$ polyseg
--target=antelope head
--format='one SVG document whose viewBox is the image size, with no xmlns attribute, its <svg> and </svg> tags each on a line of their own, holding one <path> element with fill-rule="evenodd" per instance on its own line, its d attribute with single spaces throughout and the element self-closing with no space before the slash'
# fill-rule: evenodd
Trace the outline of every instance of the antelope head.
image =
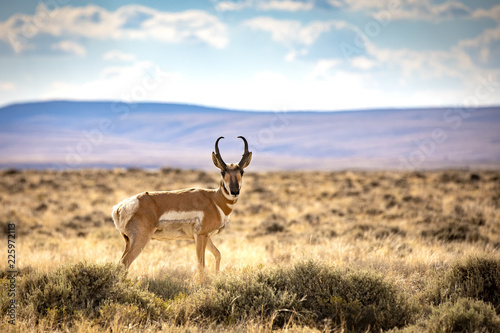
<svg viewBox="0 0 500 333">
<path fill-rule="evenodd" d="M 239 196 L 242 183 L 242 177 L 244 173 L 244 169 L 249 165 L 252 157 L 252 152 L 248 152 L 248 144 L 246 139 L 241 136 L 237 136 L 244 141 L 244 152 L 241 159 L 239 163 L 235 164 L 234 163 L 226 164 L 223 160 L 221 156 L 219 151 L 218 144 L 219 140 L 225 137 L 220 137 L 216 140 L 215 145 L 215 152 L 212 153 L 212 157 L 214 165 L 221 170 L 222 181 L 222 185 L 224 189 L 231 197 L 236 198 Z"/>
</svg>

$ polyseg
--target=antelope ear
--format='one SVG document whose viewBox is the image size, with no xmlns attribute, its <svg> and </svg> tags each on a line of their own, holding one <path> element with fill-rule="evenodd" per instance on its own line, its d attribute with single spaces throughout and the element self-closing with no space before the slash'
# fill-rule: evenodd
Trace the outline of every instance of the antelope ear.
<svg viewBox="0 0 500 333">
<path fill-rule="evenodd" d="M 246 168 L 250 163 L 252 158 L 252 152 L 248 152 L 250 153 L 246 154 L 242 160 L 243 161 L 240 161 L 239 167 L 242 169 Z"/>
<path fill-rule="evenodd" d="M 212 154 L 212 158 L 214 165 L 218 168 L 223 171 L 225 170 L 225 168 L 221 163 L 221 162 L 217 157 L 217 156 L 214 151 Z"/>
</svg>

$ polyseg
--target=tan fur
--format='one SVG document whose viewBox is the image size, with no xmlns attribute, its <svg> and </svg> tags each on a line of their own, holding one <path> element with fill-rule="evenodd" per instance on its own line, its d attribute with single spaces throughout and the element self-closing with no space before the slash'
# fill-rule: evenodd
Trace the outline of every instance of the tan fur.
<svg viewBox="0 0 500 333">
<path fill-rule="evenodd" d="M 194 188 L 172 191 L 143 192 L 122 201 L 113 207 L 112 216 L 116 227 L 120 232 L 125 242 L 125 248 L 120 261 L 127 269 L 140 253 L 150 239 L 162 240 L 189 239 L 195 240 L 200 278 L 202 279 L 205 262 L 205 249 L 209 250 L 214 256 L 216 260 L 216 273 L 220 268 L 221 254 L 211 241 L 210 236 L 217 234 L 224 229 L 229 220 L 229 217 L 238 198 L 242 180 L 242 167 L 233 163 L 226 165 L 219 156 L 214 159 L 214 164 L 222 170 L 223 176 L 217 189 L 204 189 Z M 244 165 L 247 166 L 250 162 L 251 156 L 246 147 Z"/>
</svg>

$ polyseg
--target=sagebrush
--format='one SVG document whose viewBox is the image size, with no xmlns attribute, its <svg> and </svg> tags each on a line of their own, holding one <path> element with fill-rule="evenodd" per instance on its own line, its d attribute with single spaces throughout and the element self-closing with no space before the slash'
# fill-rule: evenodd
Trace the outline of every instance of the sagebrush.
<svg viewBox="0 0 500 333">
<path fill-rule="evenodd" d="M 265 332 L 270 330 L 356 332 L 404 331 L 408 332 L 460 330 L 491 331 L 498 319 L 499 300 L 500 198 L 500 170 L 451 170 L 416 172 L 373 171 L 301 172 L 255 172 L 250 165 L 242 193 L 243 199 L 234 210 L 228 228 L 213 240 L 222 253 L 221 276 L 214 276 L 214 258 L 207 256 L 207 284 L 200 285 L 194 280 L 195 252 L 193 241 L 149 242 L 126 275 L 116 264 L 122 252 L 122 240 L 110 217 L 111 207 L 120 200 L 144 191 L 216 186 L 219 175 L 215 172 L 170 169 L 154 170 L 0 170 L 0 233 L 6 234 L 8 224 L 15 224 L 17 263 L 20 273 L 16 281 L 17 301 L 17 326 L 1 322 L 0 331 L 4 332 L 119 332 L 123 331 L 222 332 L 242 331 Z M 5 312 L 8 300 L 4 280 L 0 287 L 1 311 Z M 0 262 L 0 280 L 9 275 L 6 262 Z M 468 328 L 460 324 L 464 317 L 476 323 Z M 439 326 L 441 317 L 447 317 L 447 325 Z"/>
</svg>

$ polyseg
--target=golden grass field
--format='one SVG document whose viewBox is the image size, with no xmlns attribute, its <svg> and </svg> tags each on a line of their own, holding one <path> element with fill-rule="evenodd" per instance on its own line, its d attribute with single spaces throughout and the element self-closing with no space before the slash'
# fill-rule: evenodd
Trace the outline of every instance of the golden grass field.
<svg viewBox="0 0 500 333">
<path fill-rule="evenodd" d="M 409 298 L 418 298 L 432 282 L 443 276 L 452 265 L 472 257 L 500 259 L 500 171 L 456 170 L 412 172 L 371 171 L 313 172 L 252 172 L 251 167 L 245 175 L 241 196 L 232 214 L 229 226 L 212 240 L 222 253 L 221 275 L 234 277 L 249 271 L 292 266 L 308 259 L 342 269 L 372 272 L 394 285 Z M 0 224 L 4 257 L 0 262 L 1 272 L 7 272 L 7 225 L 16 224 L 16 265 L 21 271 L 17 284 L 22 282 L 22 271 L 47 273 L 66 265 L 84 261 L 94 263 L 117 262 L 122 253 L 123 242 L 110 217 L 112 206 L 123 199 L 143 191 L 171 190 L 189 187 L 216 188 L 220 177 L 217 172 L 190 171 L 165 168 L 159 171 L 147 171 L 136 169 L 56 171 L 0 170 Z M 201 288 L 210 288 L 215 281 L 213 256 L 207 252 L 208 281 L 200 287 L 196 280 L 196 262 L 194 242 L 182 241 L 161 242 L 151 241 L 132 265 L 128 275 L 131 280 L 173 278 L 184 285 L 188 293 Z M 66 331 L 154 331 L 158 329 L 186 331 L 267 331 L 272 327 L 257 321 L 240 322 L 233 326 L 212 326 L 194 321 L 186 323 L 165 322 L 135 326 L 128 326 L 126 316 L 115 322 L 113 327 L 96 324 L 93 318 L 80 318 L 74 323 L 58 324 L 36 321 L 18 315 L 16 327 L 3 322 L 0 331 L 41 331 L 51 329 Z M 323 330 L 291 322 L 287 329 L 295 331 Z"/>
</svg>

